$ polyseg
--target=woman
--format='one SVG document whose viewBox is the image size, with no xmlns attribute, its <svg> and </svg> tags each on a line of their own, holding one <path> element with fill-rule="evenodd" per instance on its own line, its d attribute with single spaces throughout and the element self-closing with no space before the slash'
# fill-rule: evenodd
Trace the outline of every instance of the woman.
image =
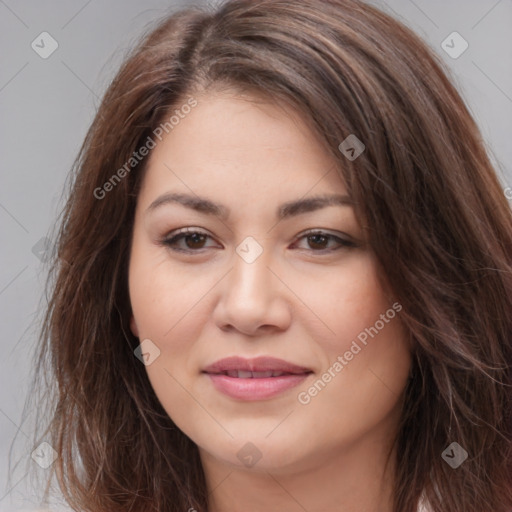
<svg viewBox="0 0 512 512">
<path fill-rule="evenodd" d="M 108 89 L 77 160 L 75 177 L 60 227 L 51 299 L 42 333 L 39 376 L 52 375 L 56 384 L 48 427 L 36 440 L 47 439 L 58 455 L 51 467 L 68 502 L 75 510 L 110 511 L 357 511 L 511 512 L 512 215 L 473 120 L 438 59 L 410 30 L 376 9 L 356 0 L 236 0 L 223 3 L 212 13 L 191 8 L 168 17 L 135 48 Z"/>
</svg>

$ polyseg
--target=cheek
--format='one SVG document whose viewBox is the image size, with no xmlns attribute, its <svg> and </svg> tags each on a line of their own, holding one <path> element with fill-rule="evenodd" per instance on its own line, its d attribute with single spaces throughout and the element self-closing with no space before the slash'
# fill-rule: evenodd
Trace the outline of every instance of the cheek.
<svg viewBox="0 0 512 512">
<path fill-rule="evenodd" d="M 338 273 L 336 279 L 330 279 L 325 293 L 317 295 L 311 309 L 321 312 L 321 319 L 330 329 L 323 328 L 312 334 L 320 350 L 323 367 L 317 380 L 309 387 L 303 389 L 302 403 L 308 402 L 308 410 L 329 411 L 330 429 L 356 432 L 365 425 L 374 424 L 387 415 L 396 405 L 407 382 L 411 359 L 406 331 L 400 319 L 401 305 L 391 297 L 382 286 L 377 265 L 369 254 L 354 260 L 349 270 Z M 322 428 L 320 418 L 318 428 Z"/>
<path fill-rule="evenodd" d="M 325 269 L 325 273 L 315 280 L 306 278 L 301 289 L 297 286 L 297 295 L 307 298 L 306 302 L 308 306 L 322 322 L 311 336 L 321 345 L 323 350 L 331 356 L 341 354 L 350 349 L 351 344 L 359 335 L 363 340 L 367 329 L 378 323 L 379 331 L 388 333 L 396 327 L 397 321 L 390 321 L 384 324 L 380 317 L 390 311 L 386 319 L 392 316 L 396 318 L 398 314 L 392 308 L 393 301 L 388 293 L 383 289 L 379 276 L 376 263 L 372 255 L 367 252 L 359 252 L 354 254 L 346 264 L 335 269 Z M 311 326 L 318 323 L 312 321 Z M 379 329 L 384 325 L 385 329 Z"/>
<path fill-rule="evenodd" d="M 139 332 L 139 340 L 149 339 L 155 343 L 161 352 L 155 363 L 145 367 L 151 379 L 160 378 L 167 381 L 166 386 L 173 381 L 170 373 L 181 381 L 197 372 L 197 358 L 193 357 L 198 348 L 194 341 L 200 338 L 202 329 L 208 320 L 208 292 L 218 280 L 218 276 L 206 274 L 200 277 L 194 269 L 171 265 L 165 251 L 140 244 L 132 252 L 129 269 L 129 291 L 132 310 Z"/>
<path fill-rule="evenodd" d="M 135 245 L 131 256 L 129 270 L 129 292 L 132 309 L 141 337 L 157 340 L 162 343 L 171 338 L 181 345 L 181 337 L 174 334 L 188 321 L 187 327 L 195 324 L 189 320 L 201 309 L 194 307 L 200 298 L 206 294 L 209 284 L 208 279 L 199 278 L 189 269 L 170 265 L 166 251 L 160 248 L 144 246 L 142 242 Z"/>
<path fill-rule="evenodd" d="M 195 347 L 193 341 L 200 336 L 201 321 L 198 317 L 202 308 L 194 307 L 200 297 L 207 292 L 207 282 L 199 286 L 205 289 L 202 294 L 198 287 L 198 280 L 179 272 L 173 271 L 160 255 L 134 251 L 130 262 L 129 275 L 129 290 L 132 309 L 139 332 L 139 340 L 149 339 L 156 344 L 160 352 L 157 358 L 150 364 L 145 367 L 151 385 L 157 397 L 169 416 L 181 430 L 190 430 L 190 423 L 200 425 L 212 421 L 200 407 L 194 407 L 189 391 L 190 381 L 197 369 L 191 366 L 195 359 L 191 354 Z"/>
</svg>

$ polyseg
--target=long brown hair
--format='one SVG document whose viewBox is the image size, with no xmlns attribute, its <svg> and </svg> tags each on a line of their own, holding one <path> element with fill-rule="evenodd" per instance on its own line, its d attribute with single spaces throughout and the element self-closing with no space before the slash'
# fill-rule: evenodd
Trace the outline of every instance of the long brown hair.
<svg viewBox="0 0 512 512">
<path fill-rule="evenodd" d="M 196 445 L 171 421 L 156 397 L 143 366 L 133 353 L 139 342 L 128 327 L 131 313 L 127 282 L 127 268 L 136 201 L 147 159 L 125 164 L 171 114 L 200 93 L 215 87 L 258 91 L 274 101 L 299 108 L 328 152 L 339 162 L 339 172 L 355 202 L 357 216 L 368 226 L 370 243 L 385 276 L 403 308 L 401 315 L 413 342 L 413 365 L 396 442 L 397 454 L 394 512 L 415 511 L 422 492 L 434 512 L 510 512 L 512 508 L 512 373 L 512 214 L 475 122 L 450 80 L 442 61 L 414 33 L 384 13 L 358 0 L 231 0 L 210 11 L 196 7 L 171 14 L 140 40 L 107 90 L 74 165 L 49 276 L 50 298 L 41 332 L 35 387 L 47 385 L 47 400 L 41 403 L 41 418 L 47 410 L 49 418 L 33 444 L 47 439 L 59 456 L 50 469 L 69 504 L 77 510 L 100 512 L 207 510 L 208 493 Z M 365 143 L 365 152 L 352 162 L 337 147 L 351 133 Z M 469 454 L 456 470 L 449 466 L 441 453 L 455 441 Z"/>
</svg>

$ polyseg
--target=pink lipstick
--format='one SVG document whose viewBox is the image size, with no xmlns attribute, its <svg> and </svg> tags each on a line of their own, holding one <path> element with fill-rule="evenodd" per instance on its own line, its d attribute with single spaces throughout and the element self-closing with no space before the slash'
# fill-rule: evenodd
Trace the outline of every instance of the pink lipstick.
<svg viewBox="0 0 512 512">
<path fill-rule="evenodd" d="M 235 399 L 250 401 L 269 399 L 300 384 L 313 372 L 308 368 L 275 358 L 263 356 L 252 359 L 247 359 L 239 357 L 230 357 L 219 360 L 205 368 L 202 372 L 207 374 L 217 390 Z"/>
</svg>

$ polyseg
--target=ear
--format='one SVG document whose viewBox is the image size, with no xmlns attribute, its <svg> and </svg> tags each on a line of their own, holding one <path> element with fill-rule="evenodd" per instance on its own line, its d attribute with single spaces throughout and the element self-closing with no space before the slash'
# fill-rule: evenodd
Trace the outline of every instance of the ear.
<svg viewBox="0 0 512 512">
<path fill-rule="evenodd" d="M 132 315 L 130 319 L 130 328 L 134 336 L 138 338 L 139 336 L 139 331 L 133 315 Z"/>
</svg>

